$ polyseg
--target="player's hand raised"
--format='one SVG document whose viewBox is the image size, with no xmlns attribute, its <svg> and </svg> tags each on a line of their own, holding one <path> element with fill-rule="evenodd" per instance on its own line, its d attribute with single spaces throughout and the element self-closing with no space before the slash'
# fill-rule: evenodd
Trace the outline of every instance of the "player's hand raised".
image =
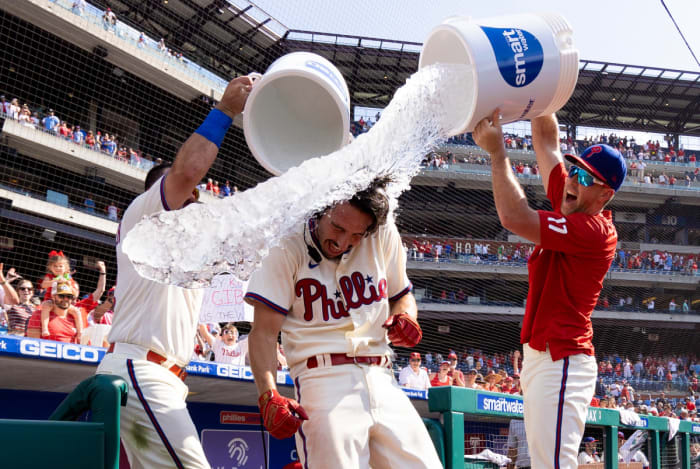
<svg viewBox="0 0 700 469">
<path fill-rule="evenodd" d="M 267 391 L 260 396 L 258 401 L 264 425 L 271 435 L 278 439 L 285 439 L 294 435 L 301 425 L 303 420 L 308 420 L 308 416 L 302 406 L 296 401 L 280 395 L 277 390 L 273 389 Z"/>
<path fill-rule="evenodd" d="M 250 76 L 242 76 L 234 79 L 228 84 L 220 101 L 217 105 L 216 108 L 225 113 L 232 118 L 243 111 L 246 101 L 252 89 L 253 81 Z"/>
<path fill-rule="evenodd" d="M 413 347 L 421 341 L 422 337 L 422 331 L 420 326 L 416 320 L 406 313 L 401 313 L 390 316 L 382 326 L 387 329 L 389 339 L 393 345 L 404 347 Z"/>
</svg>

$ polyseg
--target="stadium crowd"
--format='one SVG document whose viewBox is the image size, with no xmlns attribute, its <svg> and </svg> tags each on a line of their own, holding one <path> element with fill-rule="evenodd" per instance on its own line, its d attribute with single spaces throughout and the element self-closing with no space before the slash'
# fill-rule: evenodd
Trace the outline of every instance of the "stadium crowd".
<svg viewBox="0 0 700 469">
<path fill-rule="evenodd" d="M 98 281 L 94 291 L 80 296 L 80 286 L 75 279 L 76 272 L 71 267 L 69 258 L 62 252 L 51 251 L 48 258 L 46 275 L 34 283 L 11 268 L 5 273 L 4 264 L 0 263 L 0 335 L 5 334 L 17 337 L 39 338 L 61 342 L 108 347 L 107 339 L 114 315 L 114 287 L 106 290 L 106 268 L 104 262 L 99 261 L 93 266 L 98 272 Z M 215 361 L 219 363 L 243 366 L 249 363 L 247 337 L 240 336 L 234 323 L 200 325 L 195 342 L 195 351 L 191 360 L 200 361 Z M 281 346 L 277 357 L 281 368 L 287 366 Z"/>
<path fill-rule="evenodd" d="M 159 158 L 154 158 L 140 151 L 119 143 L 120 138 L 118 135 L 100 131 L 86 130 L 78 124 L 70 124 L 58 117 L 53 109 L 38 106 L 34 106 L 24 103 L 20 106 L 18 97 L 8 101 L 4 95 L 0 95 L 0 114 L 5 118 L 9 118 L 17 121 L 22 125 L 45 132 L 56 137 L 69 141 L 79 146 L 108 155 L 122 162 L 147 170 L 153 166 L 162 162 Z"/>
<path fill-rule="evenodd" d="M 598 362 L 599 369 L 596 393 L 590 405 L 597 407 L 626 409 L 637 413 L 671 417 L 686 420 L 700 421 L 697 411 L 700 401 L 698 378 L 700 374 L 700 359 L 693 355 L 680 355 L 664 357 L 657 357 L 639 354 L 634 360 L 617 355 L 599 357 Z M 487 354 L 480 350 L 466 349 L 461 354 L 452 349 L 444 356 L 439 352 L 429 352 L 422 356 L 417 352 L 412 352 L 408 358 L 404 357 L 398 359 L 398 380 L 400 385 L 410 389 L 425 390 L 437 386 L 459 386 L 507 394 L 521 394 L 520 373 L 522 358 L 518 350 L 505 353 Z"/>
<path fill-rule="evenodd" d="M 429 260 L 437 262 L 450 262 L 456 260 L 466 260 L 476 263 L 484 262 L 499 263 L 508 263 L 513 262 L 526 263 L 533 251 L 535 245 L 527 243 L 519 243 L 472 239 L 468 238 L 444 238 L 410 235 L 403 235 L 403 244 L 409 260 L 424 261 Z M 611 267 L 612 269 L 674 272 L 687 275 L 696 275 L 698 256 L 694 254 L 678 253 L 673 253 L 666 250 L 646 251 L 618 249 L 616 253 L 616 257 Z"/>
</svg>

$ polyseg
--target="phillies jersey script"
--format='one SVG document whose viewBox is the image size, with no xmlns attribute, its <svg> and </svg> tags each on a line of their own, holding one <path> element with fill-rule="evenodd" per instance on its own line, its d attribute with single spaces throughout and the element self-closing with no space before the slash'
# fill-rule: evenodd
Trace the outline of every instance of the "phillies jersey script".
<svg viewBox="0 0 700 469">
<path fill-rule="evenodd" d="M 280 246 L 272 249 L 260 268 L 251 277 L 246 298 L 257 301 L 286 316 L 282 329 L 282 340 L 290 368 L 312 356 L 330 353 L 343 353 L 353 356 L 381 356 L 391 354 L 385 329 L 381 327 L 390 314 L 390 302 L 398 299 L 410 291 L 411 286 L 405 271 L 406 259 L 399 234 L 393 222 L 388 222 L 336 260 L 323 257 L 313 230 L 315 220 L 311 220 L 303 229 L 282 242 Z M 316 260 L 310 255 L 309 245 L 319 253 Z"/>
</svg>

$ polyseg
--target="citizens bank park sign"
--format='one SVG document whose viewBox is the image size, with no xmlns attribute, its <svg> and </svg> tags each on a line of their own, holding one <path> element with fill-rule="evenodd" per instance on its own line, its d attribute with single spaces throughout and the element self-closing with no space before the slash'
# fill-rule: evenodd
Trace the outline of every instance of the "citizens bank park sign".
<svg viewBox="0 0 700 469">
<path fill-rule="evenodd" d="M 63 362 L 83 364 L 97 366 L 106 353 L 106 348 L 21 337 L 0 335 L 0 357 L 7 356 L 59 361 Z M 186 371 L 190 375 L 246 381 L 253 381 L 253 375 L 249 366 L 237 366 L 212 362 L 198 362 L 194 361 L 187 364 Z M 293 381 L 287 371 L 277 371 L 277 384 L 293 386 Z M 403 389 L 409 398 L 414 399 L 427 400 L 427 391 Z"/>
</svg>

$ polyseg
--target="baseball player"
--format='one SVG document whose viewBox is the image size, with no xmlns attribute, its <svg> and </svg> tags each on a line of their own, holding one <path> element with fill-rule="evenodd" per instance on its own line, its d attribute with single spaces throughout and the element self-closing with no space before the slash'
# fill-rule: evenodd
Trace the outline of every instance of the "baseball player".
<svg viewBox="0 0 700 469">
<path fill-rule="evenodd" d="M 420 366 L 421 364 L 421 356 L 419 352 L 412 352 L 409 359 L 409 366 L 402 369 L 399 375 L 399 384 L 403 387 L 411 389 L 426 390 L 431 387 L 430 379 L 426 370 Z"/>
<path fill-rule="evenodd" d="M 195 187 L 205 175 L 217 156 L 219 147 L 234 116 L 241 112 L 252 85 L 249 77 L 239 77 L 229 83 L 220 102 L 195 132 L 181 147 L 172 166 L 160 164 L 149 171 L 145 183 L 146 192 L 135 199 L 124 213 L 117 235 L 117 257 L 118 269 L 113 324 L 107 340 L 112 344 L 97 370 L 97 374 L 114 374 L 123 377 L 129 385 L 127 404 L 121 411 L 120 434 L 131 468 L 210 468 L 186 406 L 185 367 L 192 355 L 202 297 L 201 290 L 189 290 L 150 281 L 139 276 L 127 256 L 123 253 L 120 241 L 144 216 L 167 210 L 176 210 L 196 201 L 198 197 Z"/>
<path fill-rule="evenodd" d="M 387 220 L 389 202 L 384 190 L 387 180 L 377 180 L 366 190 L 358 192 L 352 199 L 323 210 L 271 252 L 251 278 L 245 299 L 255 307 L 255 320 L 249 338 L 251 366 L 260 395 L 259 404 L 266 429 L 276 438 L 286 438 L 295 434 L 300 461 L 305 469 L 332 468 L 442 468 L 430 438 L 417 412 L 394 378 L 389 343 L 406 347 L 415 346 L 423 336 L 417 321 L 417 307 L 406 272 L 406 256 L 395 224 Z M 277 393 L 275 351 L 280 330 L 296 393 L 296 401 Z"/>
<path fill-rule="evenodd" d="M 610 211 L 603 210 L 622 184 L 626 174 L 626 166 L 621 154 L 607 145 L 595 145 L 586 149 L 580 156 L 565 155 L 572 166 L 566 171 L 559 148 L 558 123 L 554 114 L 532 119 L 533 143 L 546 194 L 552 205 L 552 211 L 531 209 L 521 187 L 514 176 L 505 152 L 498 110 L 489 118 L 482 120 L 474 130 L 475 141 L 491 155 L 494 200 L 500 220 L 506 229 L 535 243 L 536 247 L 528 262 L 529 290 L 521 334 L 524 356 L 521 378 L 524 400 L 524 418 L 533 468 L 576 468 L 578 447 L 584 430 L 587 408 L 594 394 L 597 372 L 592 341 L 592 325 L 590 317 L 598 299 L 604 278 L 614 258 L 617 236 Z"/>
</svg>

